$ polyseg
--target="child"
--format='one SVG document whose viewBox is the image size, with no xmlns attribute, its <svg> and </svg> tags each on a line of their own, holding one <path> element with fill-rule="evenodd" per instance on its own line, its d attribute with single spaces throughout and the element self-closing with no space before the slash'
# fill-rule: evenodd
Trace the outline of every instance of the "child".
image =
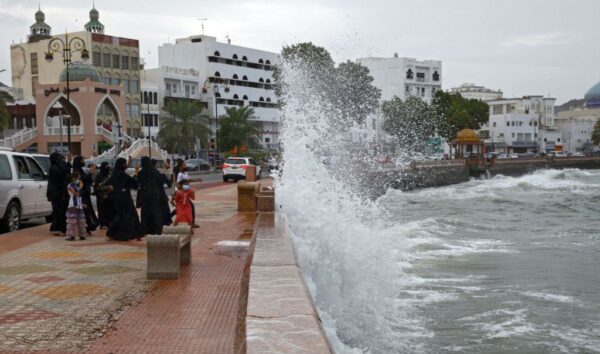
<svg viewBox="0 0 600 354">
<path fill-rule="evenodd" d="M 190 187 L 189 183 L 185 182 L 180 182 L 178 191 L 175 193 L 176 213 L 176 219 L 174 225 L 175 227 L 181 222 L 185 222 L 192 226 L 193 223 L 193 217 L 192 200 L 195 200 L 195 191 Z"/>
<path fill-rule="evenodd" d="M 82 183 L 80 180 L 80 176 L 78 172 L 73 172 L 71 175 L 70 182 L 67 187 L 69 196 L 69 202 L 66 214 L 67 221 L 66 236 L 67 236 L 66 241 L 74 241 L 78 236 L 80 240 L 85 240 L 86 228 L 85 214 L 83 208 L 86 207 L 82 204 L 82 200 L 80 195 L 80 191 L 82 187 Z"/>
</svg>

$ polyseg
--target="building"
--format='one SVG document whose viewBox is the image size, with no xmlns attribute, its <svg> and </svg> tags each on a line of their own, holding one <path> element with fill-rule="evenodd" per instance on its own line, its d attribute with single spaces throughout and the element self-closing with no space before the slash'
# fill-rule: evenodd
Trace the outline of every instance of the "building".
<svg viewBox="0 0 600 354">
<path fill-rule="evenodd" d="M 98 155 L 103 144 L 106 148 L 114 142 L 123 139 L 122 133 L 127 127 L 125 95 L 122 85 L 108 85 L 103 82 L 99 70 L 91 64 L 82 62 L 73 62 L 68 68 L 70 95 L 66 97 L 66 84 L 67 70 L 63 70 L 57 83 L 36 85 L 34 101 L 19 101 L 9 106 L 10 117 L 18 123 L 17 132 L 0 140 L 0 146 L 13 148 L 18 151 L 24 150 L 42 153 L 50 153 L 54 151 L 66 151 L 70 134 L 71 146 L 71 154 L 76 155 L 91 156 Z M 107 124 L 99 119 L 101 114 L 110 115 L 113 120 Z"/>
<path fill-rule="evenodd" d="M 483 101 L 502 99 L 504 93 L 500 90 L 494 90 L 486 88 L 482 86 L 478 86 L 473 83 L 465 83 L 457 87 L 449 89 L 451 93 L 456 93 L 460 94 L 463 98 L 468 99 L 473 99 Z"/>
<path fill-rule="evenodd" d="M 547 151 L 553 151 L 558 146 L 562 146 L 561 137 L 554 124 L 554 108 L 555 98 L 546 98 L 542 96 L 525 96 L 521 98 L 499 99 L 487 101 L 490 108 L 489 121 L 479 131 L 480 136 L 484 138 L 488 151 L 508 154 Z"/>
<path fill-rule="evenodd" d="M 570 153 L 579 152 L 586 152 L 594 149 L 594 145 L 591 138 L 594 126 L 600 117 L 600 82 L 588 90 L 585 95 L 583 108 L 577 108 L 559 112 L 555 120 L 556 125 L 561 134 L 565 150 Z"/>
<path fill-rule="evenodd" d="M 280 116 L 279 107 L 273 84 L 273 67 L 279 61 L 276 53 L 234 45 L 228 40 L 227 43 L 218 42 L 215 37 L 200 35 L 177 39 L 174 43 L 167 43 L 159 46 L 159 70 L 192 69 L 198 73 L 197 80 L 187 80 L 183 78 L 175 82 L 167 79 L 157 82 L 160 91 L 164 89 L 165 99 L 171 97 L 188 96 L 192 99 L 197 99 L 207 104 L 208 113 L 211 117 L 211 130 L 216 133 L 217 117 L 224 115 L 226 108 L 247 106 L 254 109 L 256 120 L 262 125 L 260 140 L 263 147 L 277 149 L 278 147 Z"/>
<path fill-rule="evenodd" d="M 120 85 L 125 98 L 128 127 L 127 133 L 133 136 L 141 135 L 139 80 L 140 76 L 139 40 L 105 35 L 105 28 L 99 21 L 99 12 L 94 8 L 89 12 L 90 20 L 84 27 L 84 31 L 63 34 L 52 36 L 52 29 L 46 22 L 45 14 L 39 9 L 34 16 L 36 21 L 30 28 L 30 32 L 26 43 L 13 44 L 10 49 L 11 53 L 12 87 L 22 90 L 24 99 L 32 100 L 36 95 L 36 85 L 54 84 L 59 82 L 59 76 L 65 67 L 62 56 L 63 47 L 62 43 L 55 47 L 49 47 L 51 40 L 56 38 L 58 42 L 72 41 L 72 46 L 76 47 L 80 42 L 90 54 L 92 64 L 100 71 L 101 79 L 106 85 Z M 72 51 L 72 62 L 81 61 L 81 52 Z M 108 121 L 113 118 L 105 112 L 100 112 L 99 120 Z M 46 60 L 46 52 L 55 51 L 54 60 L 50 61 Z M 77 36 L 81 41 L 74 40 Z"/>
<path fill-rule="evenodd" d="M 141 90 L 141 105 L 142 135 L 146 138 L 151 138 L 156 139 L 159 129 L 160 106 L 159 105 L 159 87 L 154 83 L 150 81 L 145 81 L 142 73 Z"/>
</svg>

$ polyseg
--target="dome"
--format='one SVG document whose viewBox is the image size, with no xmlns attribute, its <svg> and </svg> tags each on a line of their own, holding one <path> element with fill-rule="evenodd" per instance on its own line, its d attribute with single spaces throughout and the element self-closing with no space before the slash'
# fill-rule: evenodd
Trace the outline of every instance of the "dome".
<svg viewBox="0 0 600 354">
<path fill-rule="evenodd" d="M 45 13 L 40 10 L 38 10 L 35 14 L 35 18 L 36 22 L 40 23 L 45 21 Z"/>
<path fill-rule="evenodd" d="M 103 82 L 101 76 L 99 72 L 95 67 L 90 64 L 81 61 L 72 62 L 69 66 L 69 81 L 84 81 L 88 79 L 94 82 Z M 61 72 L 59 82 L 66 82 L 67 70 L 65 69 Z"/>
<path fill-rule="evenodd" d="M 600 82 L 596 84 L 588 90 L 584 97 L 585 101 L 585 106 L 588 107 L 600 107 Z"/>
<path fill-rule="evenodd" d="M 457 135 L 455 141 L 459 143 L 480 143 L 481 141 L 477 134 L 474 130 L 470 129 L 462 129 Z"/>
<path fill-rule="evenodd" d="M 94 8 L 92 8 L 89 13 L 90 20 L 97 21 L 98 21 L 99 17 L 99 11 Z"/>
</svg>

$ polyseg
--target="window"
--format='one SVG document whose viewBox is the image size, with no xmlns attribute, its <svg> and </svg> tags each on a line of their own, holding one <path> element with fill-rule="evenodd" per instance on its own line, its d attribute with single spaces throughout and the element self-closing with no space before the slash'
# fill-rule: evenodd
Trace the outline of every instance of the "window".
<svg viewBox="0 0 600 354">
<path fill-rule="evenodd" d="M 103 59 L 102 57 L 103 62 L 102 63 L 104 67 L 109 68 L 111 64 L 111 54 L 109 53 L 103 53 Z"/>
<path fill-rule="evenodd" d="M 26 163 L 25 158 L 24 156 L 13 156 L 13 160 L 17 170 L 18 179 L 22 180 L 25 179 L 32 179 L 29 169 Z"/>
<path fill-rule="evenodd" d="M 263 78 L 259 78 L 259 82 L 262 83 L 264 82 Z"/>
<path fill-rule="evenodd" d="M 557 140 L 557 142 L 560 142 L 561 141 L 559 137 Z"/>
<path fill-rule="evenodd" d="M 39 165 L 33 158 L 29 157 L 26 157 L 30 169 L 31 175 L 32 178 L 36 180 L 43 180 L 44 178 L 44 173 L 40 166 Z"/>
<path fill-rule="evenodd" d="M 126 93 L 130 93 L 130 80 L 128 78 L 124 78 L 126 79 L 123 79 L 123 82 L 125 90 Z"/>
<path fill-rule="evenodd" d="M 413 79 L 413 71 L 410 69 L 408 69 L 406 73 L 406 78 L 409 79 Z"/>
<path fill-rule="evenodd" d="M 8 159 L 6 155 L 0 155 L 0 180 L 12 180 L 12 174 Z"/>
<path fill-rule="evenodd" d="M 121 68 L 125 70 L 129 70 L 129 57 L 124 55 L 124 56 L 121 57 L 122 63 Z"/>
<path fill-rule="evenodd" d="M 33 75 L 37 75 L 38 73 L 38 58 L 37 53 L 31 53 L 30 56 L 31 70 L 31 74 Z"/>
<path fill-rule="evenodd" d="M 425 78 L 425 73 L 420 72 L 418 73 L 417 74 L 417 79 L 424 80 Z"/>
<path fill-rule="evenodd" d="M 243 98 L 243 100 L 248 100 L 248 96 L 246 95 L 244 95 Z"/>
<path fill-rule="evenodd" d="M 143 94 L 143 102 L 144 104 L 148 104 L 149 102 L 148 92 L 146 91 L 144 91 Z"/>
<path fill-rule="evenodd" d="M 116 54 L 113 54 L 112 58 L 113 62 L 113 68 L 120 68 L 120 55 Z"/>
<path fill-rule="evenodd" d="M 153 104 L 158 104 L 158 100 L 157 93 L 155 92 L 153 93 L 154 101 L 153 99 Z"/>
<path fill-rule="evenodd" d="M 515 133 L 512 133 L 512 138 L 516 137 L 515 136 Z"/>
<path fill-rule="evenodd" d="M 503 105 L 493 105 L 492 108 L 492 114 L 496 115 L 501 114 L 503 114 Z"/>
<path fill-rule="evenodd" d="M 233 54 L 232 59 L 238 60 L 236 59 L 238 59 L 238 55 L 237 54 Z"/>
<path fill-rule="evenodd" d="M 410 87 L 411 86 L 407 85 L 405 87 L 405 91 L 408 95 L 410 92 Z"/>
<path fill-rule="evenodd" d="M 270 79 L 266 79 L 266 81 L 265 82 L 269 84 L 271 83 L 271 80 Z"/>
<path fill-rule="evenodd" d="M 510 122 L 507 121 L 507 126 L 510 126 Z"/>
<path fill-rule="evenodd" d="M 537 127 L 538 124 L 537 121 L 534 121 L 534 127 Z"/>
<path fill-rule="evenodd" d="M 244 75 L 242 79 L 247 81 L 248 79 L 246 75 Z"/>
<path fill-rule="evenodd" d="M 266 60 L 265 63 L 266 65 L 270 65 L 270 63 L 271 65 L 270 60 Z"/>
<path fill-rule="evenodd" d="M 233 79 L 238 79 L 238 75 L 236 74 L 234 74 L 233 77 Z"/>
<path fill-rule="evenodd" d="M 438 72 L 436 71 L 435 70 L 432 76 L 433 80 L 434 81 L 438 81 L 440 80 L 440 76 Z"/>
<path fill-rule="evenodd" d="M 220 96 L 222 95 L 218 92 L 214 93 L 214 96 L 218 98 L 222 97 Z"/>
<path fill-rule="evenodd" d="M 242 59 L 243 61 L 247 61 L 248 60 L 246 56 L 243 56 Z"/>
<path fill-rule="evenodd" d="M 271 102 L 271 100 L 268 96 L 266 99 L 266 102 Z"/>
<path fill-rule="evenodd" d="M 219 51 L 215 51 L 214 54 L 214 56 L 220 56 L 220 55 Z"/>
<path fill-rule="evenodd" d="M 131 117 L 131 105 L 130 103 L 126 103 L 126 115 L 129 117 Z"/>
<path fill-rule="evenodd" d="M 233 99 L 239 99 L 239 96 L 236 94 L 234 94 L 233 97 Z"/>
<path fill-rule="evenodd" d="M 425 94 L 425 88 L 422 88 L 421 90 L 421 94 L 424 98 Z"/>
<path fill-rule="evenodd" d="M 112 85 L 117 86 L 121 84 L 121 82 L 120 78 L 116 77 L 114 78 L 112 78 Z"/>
<path fill-rule="evenodd" d="M 100 67 L 101 65 L 101 53 L 98 51 L 94 51 L 93 54 L 93 62 L 92 62 L 94 66 Z"/>
<path fill-rule="evenodd" d="M 137 94 L 139 92 L 138 89 L 138 83 L 139 81 L 134 79 L 130 81 L 130 92 L 133 94 Z"/>
<path fill-rule="evenodd" d="M 218 71 L 214 73 L 215 78 L 216 77 L 220 77 L 221 76 L 219 72 Z"/>
<path fill-rule="evenodd" d="M 493 127 L 496 127 L 496 122 L 493 122 Z"/>
<path fill-rule="evenodd" d="M 265 143 L 270 143 L 270 138 L 265 138 Z"/>
<path fill-rule="evenodd" d="M 139 58 L 137 57 L 131 57 L 131 69 L 134 70 L 139 70 Z"/>
<path fill-rule="evenodd" d="M 264 98 L 262 97 L 260 97 L 259 100 L 260 102 L 264 102 Z"/>
</svg>

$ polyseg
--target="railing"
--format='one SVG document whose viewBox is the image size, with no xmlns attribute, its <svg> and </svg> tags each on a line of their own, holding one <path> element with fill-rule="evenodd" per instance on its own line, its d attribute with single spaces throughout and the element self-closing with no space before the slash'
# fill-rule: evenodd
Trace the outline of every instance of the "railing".
<svg viewBox="0 0 600 354">
<path fill-rule="evenodd" d="M 162 149 L 157 142 L 151 139 L 141 138 L 135 141 L 124 153 L 129 156 L 136 155 L 137 152 L 144 149 L 147 149 L 150 141 L 151 148 L 160 153 L 162 159 L 165 160 L 168 158 L 168 152 Z"/>
<path fill-rule="evenodd" d="M 61 127 L 59 126 L 47 127 L 48 126 L 44 127 L 44 135 L 49 136 L 61 135 Z M 81 126 L 71 126 L 70 131 L 71 131 L 71 135 L 82 135 L 83 133 L 83 127 Z M 63 137 L 68 135 L 68 127 L 63 125 L 62 129 L 62 133 Z"/>
<path fill-rule="evenodd" d="M 24 129 L 11 136 L 5 138 L 0 141 L 0 146 L 4 147 L 13 148 L 30 140 L 31 140 L 37 136 L 37 128 L 24 128 Z"/>
<path fill-rule="evenodd" d="M 112 141 L 113 135 L 112 131 L 109 130 L 102 126 L 96 126 L 96 133 L 97 135 L 101 135 L 106 138 Z"/>
</svg>

